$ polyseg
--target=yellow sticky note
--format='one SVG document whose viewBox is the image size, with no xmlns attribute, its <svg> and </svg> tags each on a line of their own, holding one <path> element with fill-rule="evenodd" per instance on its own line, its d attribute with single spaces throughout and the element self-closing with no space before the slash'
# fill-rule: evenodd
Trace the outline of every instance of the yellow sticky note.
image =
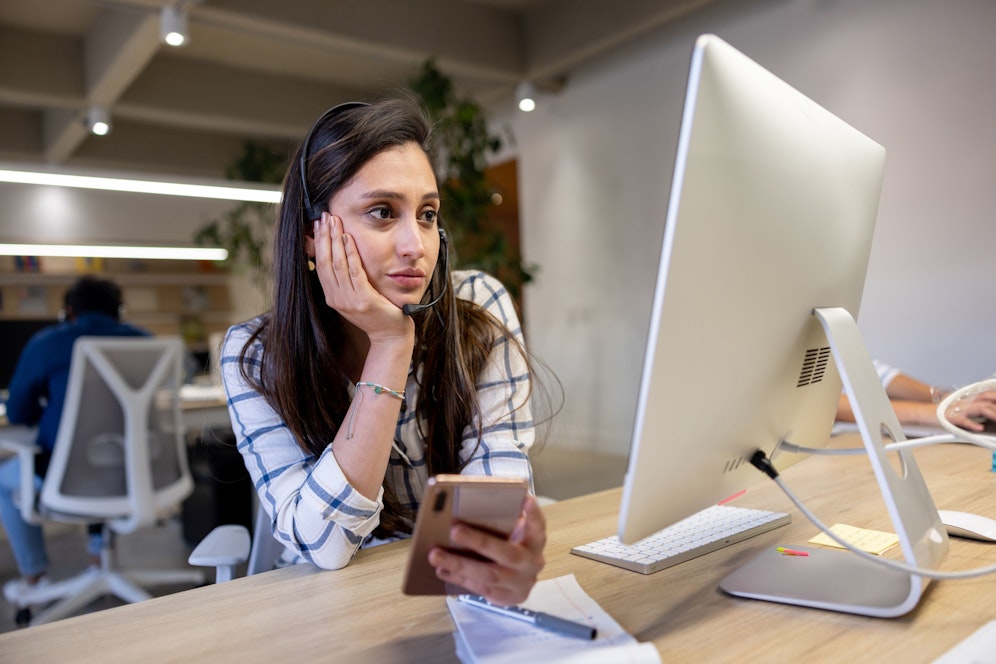
<svg viewBox="0 0 996 664">
<path fill-rule="evenodd" d="M 859 528 L 843 524 L 836 524 L 830 528 L 832 532 L 857 548 L 873 554 L 879 555 L 898 543 L 899 539 L 896 534 L 887 532 Z M 840 548 L 844 548 L 823 532 L 808 541 L 812 543 Z"/>
</svg>

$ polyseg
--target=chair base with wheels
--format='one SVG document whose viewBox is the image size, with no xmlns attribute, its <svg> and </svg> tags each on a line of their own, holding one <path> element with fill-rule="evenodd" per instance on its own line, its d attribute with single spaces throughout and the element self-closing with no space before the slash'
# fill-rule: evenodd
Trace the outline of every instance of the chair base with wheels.
<svg viewBox="0 0 996 664">
<path fill-rule="evenodd" d="M 104 546 L 100 556 L 100 563 L 70 578 L 28 586 L 10 583 L 4 586 L 4 598 L 16 609 L 15 622 L 19 627 L 48 623 L 75 614 L 99 598 L 106 596 L 113 596 L 127 603 L 139 602 L 152 597 L 144 588 L 148 587 L 172 585 L 199 585 L 205 582 L 205 573 L 197 569 L 153 570 L 126 570 L 115 567 L 115 552 L 113 544 L 115 533 L 105 526 L 102 530 Z M 32 610 L 38 608 L 39 612 L 35 616 Z"/>
</svg>

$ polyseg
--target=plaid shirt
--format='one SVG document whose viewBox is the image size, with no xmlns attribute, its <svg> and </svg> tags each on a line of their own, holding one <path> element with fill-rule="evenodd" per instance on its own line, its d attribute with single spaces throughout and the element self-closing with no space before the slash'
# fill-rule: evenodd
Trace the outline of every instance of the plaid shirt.
<svg viewBox="0 0 996 664">
<path fill-rule="evenodd" d="M 276 538 L 286 547 L 280 565 L 307 561 L 327 570 L 344 567 L 360 547 L 384 542 L 372 538 L 383 506 L 383 488 L 375 501 L 364 497 L 350 485 L 331 452 L 331 443 L 318 458 L 303 451 L 281 419 L 264 398 L 243 380 L 238 367 L 239 354 L 259 319 L 231 327 L 222 348 L 221 369 L 237 444 L 263 507 L 274 521 Z M 527 452 L 535 436 L 527 396 L 529 379 L 524 360 L 504 337 L 497 340 L 477 386 L 483 428 L 479 429 L 477 418 L 463 431 L 460 458 L 467 462 L 462 474 L 524 477 L 533 482 Z M 385 480 L 404 504 L 416 511 L 428 478 L 424 457 L 425 442 L 419 434 L 416 419 L 420 394 L 415 375 L 410 368 L 405 389 L 407 408 L 400 413 Z M 457 297 L 479 304 L 497 318 L 523 343 L 522 331 L 509 294 L 498 280 L 482 272 L 456 271 L 451 275 Z M 256 372 L 262 346 L 257 341 L 246 357 Z"/>
</svg>

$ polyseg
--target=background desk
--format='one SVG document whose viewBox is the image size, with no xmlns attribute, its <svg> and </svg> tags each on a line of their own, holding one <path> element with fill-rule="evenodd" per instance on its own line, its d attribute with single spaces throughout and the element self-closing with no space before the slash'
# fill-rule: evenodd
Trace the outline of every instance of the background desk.
<svg viewBox="0 0 996 664">
<path fill-rule="evenodd" d="M 215 385 L 183 385 L 179 390 L 185 428 L 189 431 L 199 431 L 207 429 L 231 429 L 231 422 L 227 407 L 226 396 L 223 388 Z"/>
<path fill-rule="evenodd" d="M 271 662 L 290 657 L 298 661 L 455 662 L 452 624 L 441 597 L 405 597 L 399 591 L 407 543 L 401 542 L 361 552 L 349 567 L 332 573 L 299 566 L 189 591 L 0 636 L 0 661 L 231 661 Z M 793 524 L 647 577 L 568 554 L 571 546 L 610 534 L 615 528 L 620 491 L 612 490 L 561 502 L 547 507 L 548 529 L 547 563 L 542 579 L 573 572 L 583 588 L 640 641 L 654 641 L 665 662 L 709 661 L 930 661 L 996 616 L 996 577 L 931 583 L 918 608 L 903 618 L 884 620 L 728 597 L 716 588 L 721 578 L 764 547 L 804 542 L 817 532 L 795 512 L 773 483 L 764 481 L 737 502 L 741 505 L 791 511 Z M 892 529 L 866 458 L 858 457 L 813 457 L 788 470 L 783 477 L 828 523 L 843 522 L 864 528 Z M 996 513 L 996 476 L 989 471 L 990 453 L 960 445 L 920 450 L 915 454 L 939 507 Z M 996 546 L 953 539 L 946 569 L 965 569 L 996 561 Z M 834 440 L 834 445 L 856 445 L 855 436 Z"/>
<path fill-rule="evenodd" d="M 184 421 L 184 427 L 189 431 L 200 431 L 207 428 L 223 428 L 230 429 L 231 425 L 224 391 L 223 387 L 212 385 L 183 385 L 179 390 L 179 394 Z M 4 402 L 0 402 L 0 426 L 7 426 L 6 409 Z"/>
</svg>

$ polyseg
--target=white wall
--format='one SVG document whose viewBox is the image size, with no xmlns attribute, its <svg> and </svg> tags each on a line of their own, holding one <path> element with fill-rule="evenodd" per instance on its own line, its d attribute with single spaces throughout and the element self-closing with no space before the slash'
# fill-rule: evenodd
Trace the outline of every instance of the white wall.
<svg viewBox="0 0 996 664">
<path fill-rule="evenodd" d="M 524 253 L 542 266 L 537 283 L 528 287 L 525 304 L 531 347 L 550 364 L 565 384 L 567 403 L 556 430 L 559 445 L 623 454 L 628 450 L 647 324 L 691 48 L 697 34 L 713 31 L 888 149 L 886 179 L 859 324 L 871 353 L 931 383 L 959 385 L 985 378 L 996 370 L 996 308 L 991 290 L 996 227 L 990 218 L 996 174 L 996 42 L 990 34 L 996 22 L 996 4 L 988 0 L 798 0 L 766 2 L 746 13 L 729 11 L 688 21 L 572 73 L 567 88 L 532 113 L 509 116 L 517 142 Z"/>
</svg>

